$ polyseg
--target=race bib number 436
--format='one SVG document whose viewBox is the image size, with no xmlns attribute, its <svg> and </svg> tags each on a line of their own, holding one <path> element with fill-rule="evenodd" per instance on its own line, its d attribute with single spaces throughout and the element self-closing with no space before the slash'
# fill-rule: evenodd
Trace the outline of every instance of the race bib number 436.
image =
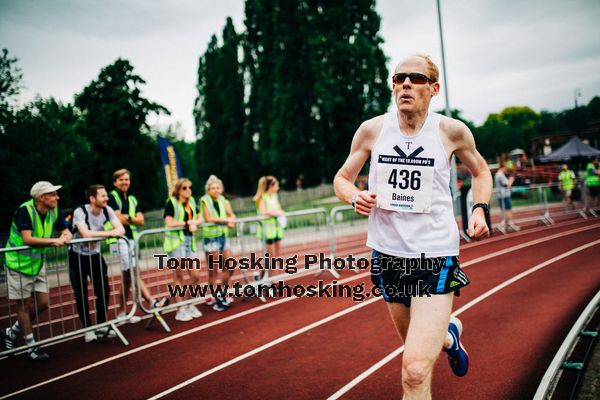
<svg viewBox="0 0 600 400">
<path fill-rule="evenodd" d="M 396 156 L 379 155 L 377 166 L 377 191 L 378 207 L 387 210 L 404 212 L 429 213 L 431 209 L 432 192 L 434 168 L 434 158 L 411 158 Z"/>
</svg>

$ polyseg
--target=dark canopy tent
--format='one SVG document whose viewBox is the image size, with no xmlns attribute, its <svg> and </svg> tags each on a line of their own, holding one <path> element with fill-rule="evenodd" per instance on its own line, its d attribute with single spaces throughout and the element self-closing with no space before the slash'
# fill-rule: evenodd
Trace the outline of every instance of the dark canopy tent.
<svg viewBox="0 0 600 400">
<path fill-rule="evenodd" d="M 583 158 L 592 158 L 597 156 L 600 157 L 600 150 L 594 148 L 584 143 L 576 136 L 574 136 L 565 144 L 547 156 L 542 156 L 538 159 L 542 162 L 562 162 L 579 160 Z"/>
</svg>

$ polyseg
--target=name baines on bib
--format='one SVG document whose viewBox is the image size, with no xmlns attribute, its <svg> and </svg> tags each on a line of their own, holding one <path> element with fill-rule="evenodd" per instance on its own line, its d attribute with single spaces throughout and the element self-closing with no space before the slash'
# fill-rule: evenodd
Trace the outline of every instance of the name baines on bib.
<svg viewBox="0 0 600 400">
<path fill-rule="evenodd" d="M 395 155 L 387 155 L 379 154 L 377 162 L 377 206 L 382 209 L 401 212 L 424 213 L 430 213 L 431 211 L 435 159 L 415 157 L 424 149 L 420 147 L 408 156 L 396 145 L 393 149 L 399 154 Z"/>
</svg>

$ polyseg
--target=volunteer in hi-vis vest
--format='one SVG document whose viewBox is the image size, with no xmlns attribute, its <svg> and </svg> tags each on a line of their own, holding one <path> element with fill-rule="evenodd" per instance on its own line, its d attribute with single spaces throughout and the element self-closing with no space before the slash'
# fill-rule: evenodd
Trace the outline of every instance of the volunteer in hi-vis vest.
<svg viewBox="0 0 600 400">
<path fill-rule="evenodd" d="M 280 242 L 283 237 L 283 230 L 286 224 L 285 213 L 282 209 L 278 198 L 279 184 L 277 179 L 273 176 L 264 176 L 259 179 L 256 195 L 253 198 L 256 204 L 258 216 L 272 217 L 261 221 L 258 227 L 257 236 L 261 238 L 265 241 L 267 247 L 267 251 L 271 257 L 278 257 L 280 254 Z"/>
<path fill-rule="evenodd" d="M 170 258 L 197 258 L 197 249 L 194 235 L 202 221 L 201 215 L 197 211 L 196 203 L 192 195 L 192 184 L 190 180 L 186 178 L 180 178 L 176 183 L 170 196 L 167 200 L 165 206 L 164 216 L 166 227 L 171 228 L 180 228 L 180 230 L 165 232 L 164 249 Z M 198 318 L 202 316 L 201 312 L 192 304 L 179 308 L 175 318 L 179 321 L 189 321 L 193 318 Z M 174 270 L 174 281 L 175 285 L 183 285 L 185 278 L 185 274 L 183 269 L 179 268 Z M 188 269 L 192 285 L 200 285 L 200 269 Z M 184 300 L 181 296 L 177 296 L 175 301 L 180 302 Z M 191 296 L 187 293 L 187 297 Z"/>
<path fill-rule="evenodd" d="M 558 176 L 559 189 L 563 195 L 564 200 L 566 208 L 568 209 L 572 207 L 574 210 L 574 206 L 572 206 L 572 192 L 575 186 L 576 177 L 574 171 L 570 170 L 567 164 L 563 164 L 560 172 Z"/>
<path fill-rule="evenodd" d="M 121 296 L 119 296 L 119 313 L 118 318 L 125 319 L 127 314 L 127 306 L 131 285 L 131 276 L 129 269 L 133 266 L 132 260 L 134 248 L 134 241 L 138 235 L 138 228 L 144 225 L 144 218 L 137 198 L 128 192 L 131 184 L 130 173 L 127 169 L 119 169 L 113 173 L 113 184 L 115 189 L 110 192 L 108 205 L 112 207 L 123 226 L 125 230 L 125 236 L 130 240 L 129 244 L 125 239 L 111 239 L 109 243 L 115 243 L 118 247 L 121 260 L 122 276 L 122 287 Z M 137 286 L 144 299 L 148 301 L 153 308 L 163 306 L 168 303 L 168 298 L 164 297 L 159 300 L 155 299 L 145 284 L 142 279 L 137 279 Z M 130 323 L 136 323 L 141 321 L 141 317 L 133 315 L 129 320 Z M 111 229 L 112 225 L 108 222 L 107 229 Z"/>
<path fill-rule="evenodd" d="M 490 236 L 486 221 L 492 190 L 492 177 L 486 162 L 476 149 L 473 135 L 463 122 L 429 111 L 432 98 L 440 93 L 439 70 L 430 57 L 418 54 L 409 57 L 397 65 L 392 78 L 392 89 L 395 106 L 392 111 L 363 122 L 353 137 L 348 158 L 334 178 L 334 189 L 340 199 L 353 205 L 356 213 L 369 217 L 367 245 L 373 249 L 371 280 L 387 304 L 390 315 L 405 345 L 401 380 L 406 398 L 431 398 L 431 378 L 433 367 L 443 348 L 446 353 L 452 373 L 463 377 L 469 369 L 468 355 L 461 343 L 462 323 L 451 315 L 454 295 L 470 282 L 459 266 L 459 232 L 453 213 L 452 195 L 450 191 L 450 160 L 453 153 L 458 156 L 472 176 L 473 206 L 467 232 L 471 238 L 478 240 Z M 354 183 L 362 168 L 370 158 L 368 190 L 359 190 Z M 408 266 L 410 273 L 405 273 L 396 266 Z"/>
<path fill-rule="evenodd" d="M 597 157 L 593 162 L 588 163 L 586 167 L 586 184 L 588 192 L 588 208 L 597 208 L 600 204 L 599 205 L 600 197 L 600 164 Z"/>
<path fill-rule="evenodd" d="M 37 346 L 33 346 L 35 342 L 31 324 L 40 314 L 48 308 L 49 296 L 49 287 L 47 281 L 47 273 L 44 263 L 44 254 L 48 247 L 57 247 L 67 245 L 72 238 L 63 215 L 58 206 L 59 197 L 57 191 L 61 186 L 52 184 L 46 181 L 41 181 L 33 185 L 30 191 L 31 199 L 21 204 L 14 215 L 6 248 L 25 246 L 33 246 L 29 249 L 16 252 L 5 252 L 6 275 L 9 299 L 17 301 L 14 307 L 17 313 L 17 321 L 11 326 L 0 331 L 1 339 L 7 351 L 16 347 L 18 334 L 22 334 L 25 341 L 30 347 L 28 354 L 31 359 L 37 361 L 45 361 L 50 357 Z M 60 232 L 59 238 L 52 238 L 54 231 Z"/>
<path fill-rule="evenodd" d="M 202 214 L 206 223 L 211 223 L 216 225 L 202 227 L 203 245 L 208 265 L 210 255 L 213 260 L 213 265 L 208 267 L 208 282 L 211 286 L 215 284 L 219 267 L 218 258 L 220 254 L 223 259 L 231 258 L 231 252 L 227 242 L 228 230 L 235 227 L 235 215 L 229 202 L 222 194 L 224 190 L 223 182 L 214 175 L 210 175 L 205 185 L 205 190 L 206 194 L 200 198 L 200 206 Z M 212 305 L 213 309 L 217 311 L 222 311 L 231 305 L 233 299 L 228 296 L 208 299 L 207 305 Z M 224 268 L 223 277 L 220 283 L 227 286 L 233 273 L 233 269 Z"/>
</svg>

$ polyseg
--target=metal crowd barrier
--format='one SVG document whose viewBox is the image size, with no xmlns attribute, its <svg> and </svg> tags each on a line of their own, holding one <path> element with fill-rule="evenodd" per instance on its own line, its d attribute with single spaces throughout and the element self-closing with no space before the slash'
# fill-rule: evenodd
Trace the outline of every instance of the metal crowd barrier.
<svg viewBox="0 0 600 400">
<path fill-rule="evenodd" d="M 566 209 L 564 202 L 550 203 L 549 198 L 550 193 L 553 188 L 557 188 L 558 184 L 541 184 L 528 186 L 510 188 L 513 209 L 516 197 L 515 194 L 520 194 L 532 199 L 530 209 L 520 212 L 520 215 L 513 220 L 516 225 L 534 221 L 538 221 L 544 224 L 553 224 L 556 218 L 563 216 L 575 215 L 587 219 L 587 213 L 596 217 L 594 210 L 589 207 L 589 198 L 585 185 L 580 184 L 578 188 L 581 194 L 581 198 L 572 202 L 572 209 Z M 503 202 L 500 202 L 499 189 L 494 189 L 491 204 L 491 208 L 500 209 L 501 222 L 493 224 L 493 228 L 504 234 L 508 231 L 506 210 Z"/>
<path fill-rule="evenodd" d="M 166 258 L 166 253 L 163 248 L 165 233 L 183 231 L 185 228 L 155 228 L 141 231 L 135 240 L 135 269 L 136 279 L 144 282 L 152 297 L 157 298 L 169 296 L 168 285 L 173 283 L 173 276 L 174 272 L 166 266 L 160 270 L 159 260 L 154 255 L 164 255 Z M 166 311 L 173 310 L 177 308 L 197 303 L 198 299 L 190 299 L 179 302 L 170 301 L 170 303 L 161 307 L 152 307 L 152 305 L 146 305 L 141 290 L 138 290 L 136 300 L 140 308 L 145 313 L 153 316 L 147 323 L 146 328 L 150 327 L 153 321 L 158 321 L 167 332 L 172 331 L 162 317 L 162 313 Z M 197 248 L 195 254 L 199 262 L 202 246 L 202 239 L 201 234 L 194 234 Z M 200 269 L 199 268 L 191 268 L 188 273 L 184 271 L 184 280 L 186 275 L 200 274 Z M 193 278 L 191 283 L 196 283 Z M 198 232 L 202 231 L 198 226 Z"/>
<path fill-rule="evenodd" d="M 102 291 L 102 296 L 97 300 L 93 288 L 86 282 L 85 291 L 82 295 L 90 304 L 90 319 L 87 327 L 83 326 L 78 316 L 76 295 L 71 288 L 72 272 L 68 265 L 68 256 L 66 247 L 49 248 L 44 256 L 46 289 L 49 293 L 49 305 L 46 311 L 34 312 L 32 324 L 36 343 L 29 346 L 22 344 L 12 350 L 0 352 L 0 356 L 21 352 L 33 346 L 50 344 L 59 340 L 104 328 L 103 337 L 112 330 L 126 346 L 127 341 L 118 328 L 118 324 L 132 318 L 138 307 L 145 313 L 151 315 L 147 327 L 156 319 L 168 333 L 171 329 L 162 317 L 162 313 L 187 305 L 204 303 L 206 298 L 190 298 L 177 302 L 170 295 L 168 285 L 173 284 L 173 271 L 168 268 L 160 270 L 155 255 L 164 254 L 163 245 L 165 232 L 179 231 L 183 228 L 161 228 L 141 231 L 134 243 L 121 236 L 127 245 L 127 255 L 133 267 L 126 272 L 130 278 L 133 302 L 129 303 L 123 299 L 121 263 L 121 256 L 114 246 L 108 246 L 103 239 L 76 239 L 72 244 L 80 244 L 102 241 L 101 252 L 107 263 L 106 282 L 100 282 L 96 291 Z M 346 205 L 333 208 L 329 213 L 323 208 L 286 212 L 287 225 L 281 245 L 281 257 L 305 254 L 309 252 L 321 253 L 333 260 L 338 255 L 354 252 L 356 247 L 364 245 L 368 219 L 355 213 L 353 207 Z M 256 235 L 267 217 L 238 218 L 235 227 L 229 230 L 228 244 L 234 258 L 247 257 L 254 255 L 263 256 L 267 249 L 264 240 Z M 539 221 L 546 224 L 553 223 L 553 213 L 560 213 L 560 205 L 549 205 L 548 194 L 552 185 L 535 185 L 526 188 L 531 204 L 530 209 L 514 222 Z M 303 268 L 292 277 L 283 273 L 273 273 L 268 269 L 258 271 L 236 268 L 231 280 L 254 286 L 269 284 L 281 279 L 294 279 L 316 270 L 317 275 L 326 271 L 336 278 L 340 276 L 334 267 L 326 270 L 315 266 L 308 269 Z M 0 278 L 0 326 L 3 330 L 15 324 L 18 308 L 16 301 L 8 299 L 7 269 L 3 267 Z M 491 203 L 492 213 L 503 218 L 493 226 L 504 234 L 503 226 L 506 221 L 506 211 L 498 199 L 498 190 L 494 190 L 494 197 Z M 143 297 L 137 282 L 144 282 L 152 298 L 168 297 L 171 301 L 168 305 L 154 308 Z M 199 225 L 195 235 L 197 247 L 196 255 L 201 264 L 207 263 L 203 245 L 202 228 L 213 224 Z M 16 248 L 0 248 L 0 264 L 4 265 L 3 256 L 8 252 L 22 252 L 30 250 L 29 245 Z M 191 283 L 205 284 L 207 280 L 206 268 L 200 268 Z M 102 307 L 102 298 L 107 309 L 105 321 L 97 321 L 98 312 L 95 303 Z M 589 206 L 587 202 L 588 197 L 583 191 L 582 196 L 583 208 L 576 208 L 577 214 L 584 216 Z M 127 311 L 125 317 L 119 318 L 119 301 L 125 302 Z M 76 264 L 80 267 L 86 256 L 78 256 Z M 184 271 L 184 284 L 190 280 L 190 273 Z M 34 296 L 32 302 L 36 310 L 39 299 Z M 98 277 L 103 280 L 104 274 L 92 275 L 92 281 Z M 513 192 L 523 192 L 525 188 L 513 188 Z"/>
<path fill-rule="evenodd" d="M 592 331 L 586 332 L 582 330 L 593 316 L 595 311 L 600 305 L 600 291 L 598 291 L 582 312 L 565 338 L 546 371 L 540 382 L 533 399 L 538 400 L 550 399 L 555 398 L 554 392 L 564 370 L 571 367 L 571 363 L 567 362 L 577 342 L 583 336 L 588 336 L 595 337 L 599 333 Z M 584 367 L 582 365 L 575 368 L 580 370 Z M 575 393 L 571 393 L 571 399 Z"/>
<path fill-rule="evenodd" d="M 160 269 L 156 255 L 166 255 L 163 249 L 164 233 L 183 230 L 183 228 L 162 228 L 141 231 L 135 241 L 136 267 L 136 278 L 143 281 L 153 297 L 170 296 L 169 285 L 173 285 L 173 271 L 168 268 Z M 327 211 L 323 208 L 286 212 L 287 224 L 281 244 L 281 257 L 299 253 L 315 247 L 315 243 L 324 242 L 324 251 L 329 252 L 329 235 Z M 241 257 L 250 257 L 252 253 L 263 257 L 266 250 L 265 242 L 256 234 L 259 228 L 268 217 L 237 218 L 235 228 L 231 229 L 227 241 L 233 257 L 237 259 Z M 162 313 L 189 305 L 205 304 L 207 298 L 192 298 L 176 301 L 171 297 L 168 305 L 154 308 L 146 306 L 141 291 L 137 290 L 137 301 L 142 311 L 153 316 L 148 322 L 147 327 L 155 320 L 159 321 L 165 331 L 170 332 L 170 328 L 162 317 Z M 247 269 L 235 269 L 232 281 L 238 280 L 247 285 L 258 286 L 281 278 L 281 276 L 272 276 L 268 268 L 261 272 Z M 212 226 L 216 224 L 207 223 L 198 225 L 198 229 L 195 233 L 196 249 L 196 257 L 200 265 L 205 264 L 207 260 L 203 242 L 203 227 Z M 182 284 L 203 284 L 207 282 L 206 268 L 201 267 L 192 274 L 184 271 L 184 280 Z M 266 301 L 265 297 L 259 296 L 260 301 Z"/>
<path fill-rule="evenodd" d="M 368 223 L 368 218 L 357 214 L 351 205 L 337 206 L 331 209 L 329 217 L 330 223 L 330 245 L 332 257 L 334 257 L 345 249 L 358 243 L 364 244 Z M 331 271 L 336 273 L 335 277 L 338 278 L 339 276 L 335 270 Z M 354 272 L 358 273 L 360 271 L 354 268 Z"/>
<path fill-rule="evenodd" d="M 36 341 L 32 344 L 25 344 L 23 327 L 19 325 L 17 344 L 13 349 L 0 351 L 0 356 L 15 354 L 36 346 L 44 346 L 68 338 L 94 331 L 98 340 L 104 340 L 113 331 L 125 346 L 129 343 L 118 328 L 118 324 L 124 322 L 136 313 L 136 303 L 132 302 L 131 307 L 124 317 L 118 318 L 120 297 L 122 293 L 121 257 L 115 247 L 108 246 L 105 242 L 106 238 L 73 239 L 70 244 L 79 244 L 90 245 L 95 242 L 102 242 L 100 255 L 106 261 L 106 276 L 99 267 L 99 261 L 91 260 L 97 257 L 86 255 L 72 255 L 70 262 L 67 246 L 55 247 L 48 247 L 43 256 L 43 266 L 36 278 L 39 292 L 48 294 L 48 304 L 46 309 L 38 310 L 39 302 L 43 300 L 42 296 L 32 294 L 23 301 L 15 300 L 16 296 L 27 295 L 23 292 L 31 278 L 26 275 L 7 269 L 5 258 L 7 253 L 28 253 L 33 247 L 27 246 L 7 248 L 0 248 L 0 262 L 2 266 L 0 274 L 0 329 L 4 330 L 15 325 L 19 311 L 26 312 L 25 307 L 29 305 L 31 326 Z M 131 243 L 125 237 L 121 237 L 128 245 L 127 257 L 133 258 Z M 85 271 L 87 263 L 92 263 L 89 284 Z M 74 291 L 72 283 L 77 283 L 78 276 L 80 289 L 78 293 Z M 80 319 L 78 309 L 82 311 L 82 315 L 88 322 L 86 327 Z M 133 273 L 131 267 L 127 273 L 133 278 Z M 87 303 L 88 318 L 84 317 Z M 135 293 L 135 282 L 131 288 Z M 104 319 L 101 310 L 104 305 Z"/>
<path fill-rule="evenodd" d="M 583 181 L 577 181 L 575 185 L 575 189 L 573 192 L 572 197 L 574 197 L 576 190 L 579 194 L 579 198 L 572 199 L 573 210 L 569 210 L 565 208 L 561 214 L 576 214 L 580 216 L 585 219 L 589 218 L 587 217 L 588 212 L 592 217 L 597 217 L 598 215 L 595 211 L 590 204 L 589 189 Z M 549 185 L 549 188 L 558 187 L 558 183 L 553 185 Z"/>
<path fill-rule="evenodd" d="M 282 254 L 276 256 L 299 255 L 304 253 L 317 243 L 323 243 L 317 250 L 321 249 L 331 258 L 330 238 L 331 234 L 327 212 L 323 207 L 287 212 L 285 213 L 286 225 L 284 232 L 284 238 L 281 243 Z M 268 217 L 261 217 L 244 218 L 239 222 L 248 227 L 250 239 L 245 239 L 241 243 L 255 243 L 252 247 L 245 245 L 240 256 L 248 257 L 253 249 L 260 248 L 262 252 L 267 252 L 268 248 L 264 241 L 256 235 L 258 229 Z M 273 276 L 270 270 L 266 270 L 261 274 L 251 274 L 250 271 L 242 270 L 246 283 L 256 288 L 260 285 L 266 285 L 278 280 L 281 276 Z M 328 270 L 335 277 L 340 277 L 335 270 Z M 245 238 L 248 238 L 244 230 L 240 229 Z M 265 298 L 261 295 L 258 299 L 265 302 Z"/>
<path fill-rule="evenodd" d="M 511 229 L 518 229 L 518 224 L 534 221 L 538 221 L 547 224 L 554 223 L 549 216 L 547 196 L 543 186 L 532 185 L 520 187 L 514 186 L 508 189 L 504 188 L 495 188 L 492 193 L 492 198 L 490 206 L 491 212 L 494 208 L 500 210 L 501 219 L 499 223 L 493 223 L 491 227 L 505 235 Z M 514 208 L 517 195 L 527 200 L 531 204 L 529 209 L 524 212 L 527 215 L 522 215 L 518 218 L 514 218 L 509 222 L 507 213 L 513 210 L 506 210 L 503 192 L 507 190 L 510 192 L 509 198 L 510 198 Z"/>
</svg>

